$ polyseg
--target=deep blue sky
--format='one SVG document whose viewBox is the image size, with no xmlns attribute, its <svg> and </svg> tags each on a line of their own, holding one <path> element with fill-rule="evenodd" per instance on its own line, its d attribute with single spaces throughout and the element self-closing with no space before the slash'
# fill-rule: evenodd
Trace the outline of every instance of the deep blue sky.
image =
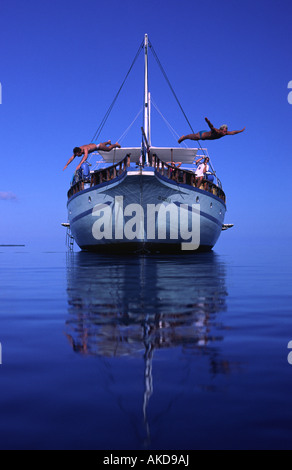
<svg viewBox="0 0 292 470">
<path fill-rule="evenodd" d="M 231 129 L 247 128 L 243 134 L 208 143 L 208 149 L 213 163 L 222 181 L 228 200 L 227 222 L 235 222 L 236 228 L 222 235 L 220 243 L 249 243 L 252 238 L 268 242 L 279 238 L 281 248 L 291 241 L 290 175 L 291 171 L 292 107 L 288 102 L 288 83 L 292 80 L 291 41 L 292 1 L 248 0 L 244 2 L 224 1 L 197 2 L 193 0 L 104 1 L 92 0 L 1 0 L 0 81 L 2 85 L 2 102 L 0 106 L 1 176 L 0 183 L 1 243 L 24 243 L 29 247 L 63 250 L 65 235 L 60 223 L 67 220 L 66 195 L 75 165 L 62 172 L 74 146 L 89 143 L 121 83 L 146 32 L 195 131 L 206 128 L 204 117 L 208 116 L 215 126 L 227 123 Z M 118 140 L 143 105 L 143 58 L 142 53 L 99 140 Z M 179 135 L 190 131 L 162 76 L 152 55 L 150 55 L 150 87 L 155 103 Z M 152 144 L 158 146 L 175 145 L 175 139 L 153 109 Z M 140 145 L 140 119 L 122 143 L 123 146 Z"/>
</svg>

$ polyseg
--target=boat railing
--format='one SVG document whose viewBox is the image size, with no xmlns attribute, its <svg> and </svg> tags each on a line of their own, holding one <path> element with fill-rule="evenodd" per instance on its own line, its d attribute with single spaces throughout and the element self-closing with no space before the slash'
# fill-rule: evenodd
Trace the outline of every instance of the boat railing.
<svg viewBox="0 0 292 470">
<path fill-rule="evenodd" d="M 69 199 L 76 194 L 86 189 L 86 184 L 89 187 L 93 187 L 112 180 L 120 176 L 125 173 L 127 169 L 130 165 L 130 154 L 127 154 L 125 158 L 119 162 L 109 167 L 94 171 L 85 176 L 81 169 L 79 174 L 77 171 L 75 175 L 75 180 L 70 189 L 68 192 L 68 199 Z"/>
<path fill-rule="evenodd" d="M 109 167 L 94 171 L 84 175 L 82 169 L 75 173 L 74 182 L 68 192 L 68 199 L 85 189 L 97 186 L 104 183 L 109 182 L 126 173 L 128 167 L 130 166 L 131 160 L 130 154 L 127 154 L 123 160 Z M 170 165 L 163 161 L 155 154 L 150 155 L 150 166 L 154 167 L 155 171 L 161 175 L 180 184 L 188 185 L 193 187 L 197 187 L 198 180 L 195 175 L 194 172 L 174 166 Z M 203 179 L 200 184 L 199 189 L 206 191 L 220 198 L 225 204 L 226 200 L 226 197 L 220 183 L 216 184 L 214 182 L 207 179 Z"/>
<path fill-rule="evenodd" d="M 225 203 L 226 201 L 226 197 L 224 191 L 222 190 L 221 183 L 216 184 L 212 181 L 206 178 L 202 180 L 199 186 L 197 186 L 198 180 L 193 171 L 182 169 L 179 167 L 173 166 L 163 161 L 155 154 L 152 157 L 151 167 L 152 166 L 155 168 L 156 172 L 165 177 L 169 179 L 173 180 L 178 183 L 188 185 L 193 187 L 197 187 L 202 190 L 206 191 L 218 197 Z"/>
</svg>

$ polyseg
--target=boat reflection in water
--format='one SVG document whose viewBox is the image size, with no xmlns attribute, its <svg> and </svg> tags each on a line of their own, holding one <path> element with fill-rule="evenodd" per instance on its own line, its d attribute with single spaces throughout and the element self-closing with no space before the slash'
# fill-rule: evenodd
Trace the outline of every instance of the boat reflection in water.
<svg viewBox="0 0 292 470">
<path fill-rule="evenodd" d="M 101 255 L 83 252 L 68 254 L 68 310 L 69 316 L 66 326 L 66 335 L 74 351 L 80 354 L 111 358 L 131 357 L 141 359 L 141 368 L 144 372 L 143 418 L 148 441 L 150 436 L 147 414 L 147 409 L 153 390 L 153 382 L 152 367 L 155 366 L 154 353 L 163 350 L 179 351 L 191 358 L 192 362 L 196 356 L 207 357 L 209 374 L 229 373 L 229 363 L 221 357 L 219 345 L 223 338 L 224 326 L 220 320 L 220 314 L 226 310 L 225 266 L 213 252 L 182 256 L 137 256 L 130 257 Z M 172 371 L 169 378 L 172 383 L 175 379 Z"/>
</svg>

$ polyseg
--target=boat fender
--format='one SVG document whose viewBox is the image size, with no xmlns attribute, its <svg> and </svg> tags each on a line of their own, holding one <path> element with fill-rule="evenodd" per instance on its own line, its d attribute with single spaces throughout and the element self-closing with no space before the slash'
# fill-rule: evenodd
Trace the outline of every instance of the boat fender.
<svg viewBox="0 0 292 470">
<path fill-rule="evenodd" d="M 206 173 L 206 179 L 211 182 L 215 181 L 214 180 L 214 175 L 213 175 L 210 173 Z"/>
<path fill-rule="evenodd" d="M 91 175 L 90 174 L 89 164 L 86 162 L 82 164 L 81 167 L 83 175 L 83 178 L 87 178 Z"/>
</svg>

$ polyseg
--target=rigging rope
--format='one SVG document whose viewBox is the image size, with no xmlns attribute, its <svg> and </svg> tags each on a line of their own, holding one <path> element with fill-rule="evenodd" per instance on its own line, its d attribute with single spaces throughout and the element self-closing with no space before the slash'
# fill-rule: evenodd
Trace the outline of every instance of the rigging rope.
<svg viewBox="0 0 292 470">
<path fill-rule="evenodd" d="M 167 120 L 163 115 L 159 109 L 157 105 L 154 101 L 152 95 L 151 99 L 151 102 L 157 111 L 164 121 L 176 140 L 179 136 L 179 135 Z M 185 142 L 183 142 L 183 144 L 187 149 L 187 146 Z"/>
<path fill-rule="evenodd" d="M 144 49 L 144 38 L 140 45 L 132 63 L 114 99 L 101 122 L 92 139 L 92 142 L 96 141 L 100 134 L 109 116 L 120 93 L 134 65 L 142 49 Z M 193 134 L 195 133 L 191 124 L 177 96 L 160 61 L 152 44 L 149 39 L 149 46 L 158 65 L 177 103 Z M 139 116 L 140 111 L 130 126 L 122 136 L 122 139 Z M 198 143 L 204 155 L 207 156 L 204 150 L 201 145 L 200 141 L 198 139 Z M 166 122 L 171 128 L 170 123 L 169 125 L 158 109 L 157 106 L 155 106 L 157 110 L 161 115 Z M 210 165 L 217 179 L 217 176 L 210 161 Z"/>
<path fill-rule="evenodd" d="M 162 118 L 172 133 L 175 138 L 179 137 L 178 133 L 175 130 L 162 114 L 157 105 L 154 101 L 152 95 L 151 101 L 155 108 Z M 198 141 L 200 148 L 203 153 L 204 156 L 209 158 L 209 164 L 214 175 L 217 179 L 219 182 L 219 178 L 217 176 L 211 161 L 210 156 L 206 154 L 204 147 L 203 149 L 202 147 L 199 141 Z M 183 143 L 187 149 L 188 148 L 185 142 L 183 142 Z"/>
<path fill-rule="evenodd" d="M 192 132 L 193 134 L 194 132 L 194 131 L 189 120 L 186 115 L 178 98 L 171 84 L 163 67 L 153 47 L 151 42 L 149 40 L 149 45 L 161 71 L 167 82 L 178 104 L 189 126 Z"/>
<path fill-rule="evenodd" d="M 143 40 L 139 47 L 139 48 L 133 61 L 121 85 L 113 101 L 107 111 L 99 126 L 94 135 L 92 139 L 92 142 L 96 141 L 100 134 L 110 114 L 119 95 L 131 71 L 141 51 L 144 47 L 144 40 Z"/>
<path fill-rule="evenodd" d="M 169 86 L 172 93 L 173 93 L 174 97 L 178 104 L 190 128 L 193 134 L 195 133 L 191 124 L 184 110 L 183 109 L 181 104 L 174 90 L 160 61 L 156 53 L 152 44 L 149 39 L 149 46 L 156 60 L 161 71 Z M 201 145 L 200 141 L 198 139 L 198 143 L 200 148 L 205 156 L 207 156 L 204 150 Z M 215 172 L 212 167 L 212 169 L 215 175 L 216 176 Z"/>
<path fill-rule="evenodd" d="M 140 110 L 132 122 L 129 126 L 124 132 L 118 140 L 119 143 L 121 143 L 131 128 L 142 112 L 143 110 L 142 106 Z"/>
</svg>

